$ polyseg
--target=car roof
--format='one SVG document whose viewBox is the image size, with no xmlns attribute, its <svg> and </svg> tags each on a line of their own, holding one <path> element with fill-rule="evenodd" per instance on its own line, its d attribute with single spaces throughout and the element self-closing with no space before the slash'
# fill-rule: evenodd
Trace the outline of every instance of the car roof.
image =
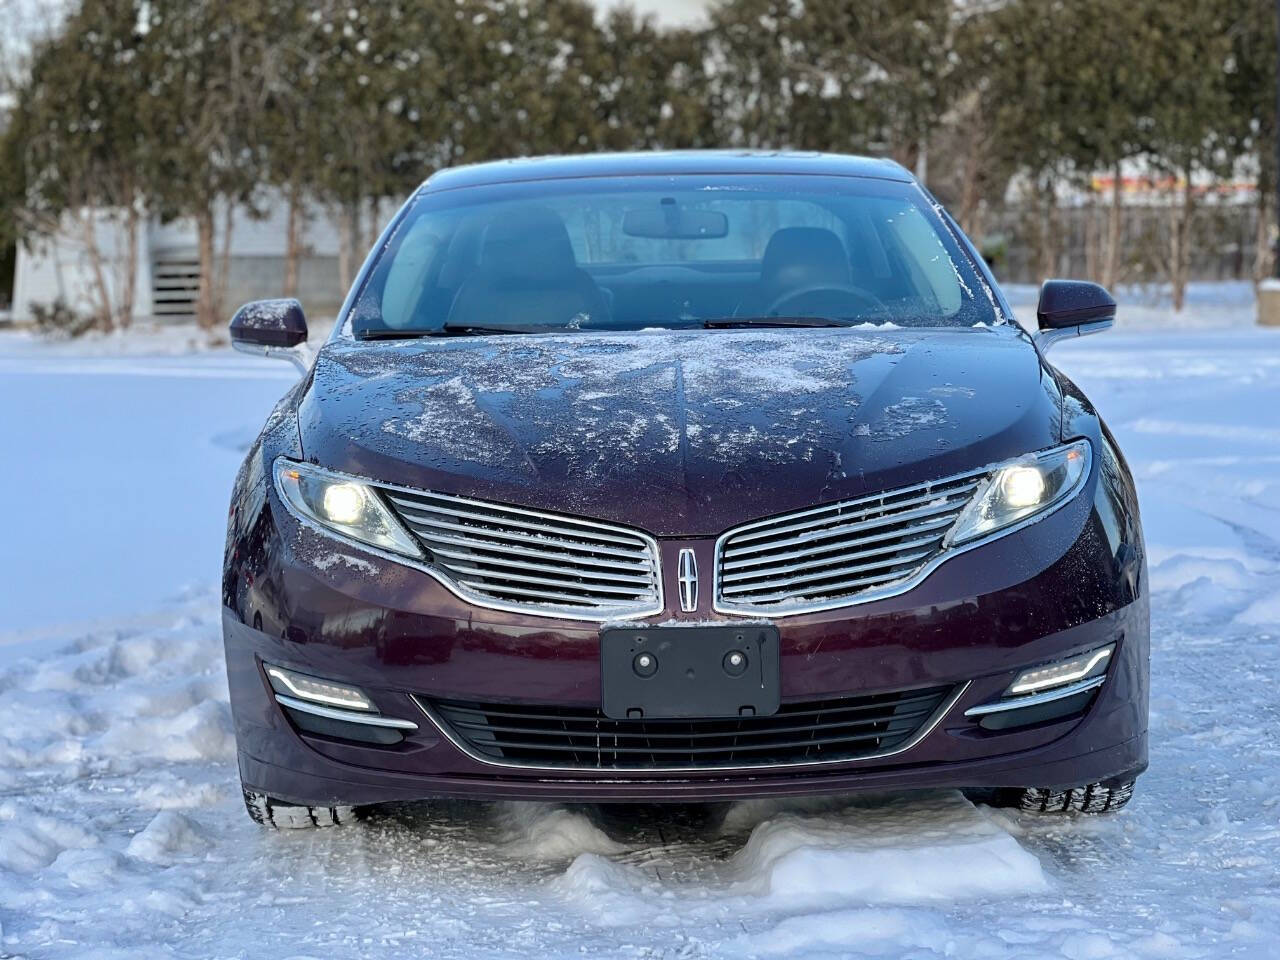
<svg viewBox="0 0 1280 960">
<path fill-rule="evenodd" d="M 427 191 L 448 190 L 472 186 L 543 180 L 609 177 L 687 175 L 805 175 L 854 177 L 911 182 L 913 176 L 899 164 L 886 159 L 815 152 L 720 150 L 609 153 L 521 158 L 489 162 L 443 169 L 431 176 L 421 188 Z"/>
</svg>

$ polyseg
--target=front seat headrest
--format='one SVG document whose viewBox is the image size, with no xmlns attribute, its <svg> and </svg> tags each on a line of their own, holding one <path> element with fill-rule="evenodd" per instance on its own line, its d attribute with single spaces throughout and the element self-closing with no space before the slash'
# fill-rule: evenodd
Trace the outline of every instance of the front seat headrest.
<svg viewBox="0 0 1280 960">
<path fill-rule="evenodd" d="M 762 258 L 760 286 L 760 296 L 766 306 L 785 293 L 822 285 L 848 286 L 852 279 L 849 259 L 843 244 L 835 233 L 827 229 L 811 227 L 790 227 L 777 230 L 772 236 Z"/>
<path fill-rule="evenodd" d="M 492 222 L 487 229 L 481 257 L 481 267 L 492 275 L 505 278 L 534 280 L 562 277 L 577 270 L 576 260 L 567 230 L 561 218 L 553 210 L 536 206 L 516 208 Z"/>
</svg>

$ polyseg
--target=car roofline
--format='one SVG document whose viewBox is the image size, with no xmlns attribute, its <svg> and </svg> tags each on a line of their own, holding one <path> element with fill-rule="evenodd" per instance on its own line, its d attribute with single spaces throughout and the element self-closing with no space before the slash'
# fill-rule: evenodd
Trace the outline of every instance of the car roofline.
<svg viewBox="0 0 1280 960">
<path fill-rule="evenodd" d="M 693 150 L 571 155 L 554 155 L 481 162 L 439 169 L 420 185 L 415 194 L 443 192 L 468 187 L 548 181 L 677 176 L 804 176 L 875 180 L 913 184 L 917 179 L 900 164 L 886 158 L 822 153 Z"/>
</svg>

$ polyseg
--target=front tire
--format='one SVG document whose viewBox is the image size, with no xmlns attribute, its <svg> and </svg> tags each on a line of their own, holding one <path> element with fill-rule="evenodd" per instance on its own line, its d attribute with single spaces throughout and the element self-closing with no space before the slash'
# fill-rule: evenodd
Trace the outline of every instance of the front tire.
<svg viewBox="0 0 1280 960">
<path fill-rule="evenodd" d="M 1032 788 L 1001 790 L 976 798 L 997 807 L 1014 808 L 1029 813 L 1049 815 L 1074 813 L 1096 815 L 1116 812 L 1128 804 L 1134 792 L 1135 780 L 1097 782 L 1067 789 Z"/>
<path fill-rule="evenodd" d="M 243 787 L 242 792 L 247 812 L 250 818 L 261 825 L 278 829 L 305 829 L 319 827 L 340 826 L 355 822 L 357 818 L 356 808 L 349 806 L 320 807 L 285 803 L 262 793 Z"/>
<path fill-rule="evenodd" d="M 1032 788 L 1023 791 L 1019 801 L 1019 808 L 1025 812 L 1044 814 L 1079 813 L 1088 814 L 1104 814 L 1120 810 L 1131 800 L 1136 781 L 1129 780 L 1113 784 L 1096 783 L 1065 790 L 1052 790 Z"/>
</svg>

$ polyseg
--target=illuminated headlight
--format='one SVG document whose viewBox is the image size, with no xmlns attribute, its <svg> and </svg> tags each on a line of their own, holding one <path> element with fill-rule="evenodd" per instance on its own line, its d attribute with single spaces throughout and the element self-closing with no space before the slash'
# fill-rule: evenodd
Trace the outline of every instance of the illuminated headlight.
<svg viewBox="0 0 1280 960">
<path fill-rule="evenodd" d="M 949 537 L 949 543 L 957 544 L 981 538 L 1040 514 L 1046 513 L 1076 495 L 1090 473 L 1091 447 L 1087 440 L 1079 440 L 1061 447 L 1028 456 L 995 468 L 960 515 Z"/>
<path fill-rule="evenodd" d="M 1105 673 L 1114 648 L 1112 644 L 1072 658 L 1026 670 L 1019 674 L 1007 692 L 1012 695 L 1031 694 L 1098 676 Z"/>
<path fill-rule="evenodd" d="M 337 684 L 272 665 L 265 665 L 267 676 L 272 687 L 278 694 L 326 706 L 349 710 L 376 711 L 375 706 L 363 692 L 357 688 Z"/>
<path fill-rule="evenodd" d="M 330 472 L 308 464 L 282 458 L 275 460 L 274 471 L 277 490 L 288 507 L 298 516 L 358 542 L 410 557 L 421 557 L 421 550 L 392 514 L 374 490 L 358 480 Z"/>
</svg>

